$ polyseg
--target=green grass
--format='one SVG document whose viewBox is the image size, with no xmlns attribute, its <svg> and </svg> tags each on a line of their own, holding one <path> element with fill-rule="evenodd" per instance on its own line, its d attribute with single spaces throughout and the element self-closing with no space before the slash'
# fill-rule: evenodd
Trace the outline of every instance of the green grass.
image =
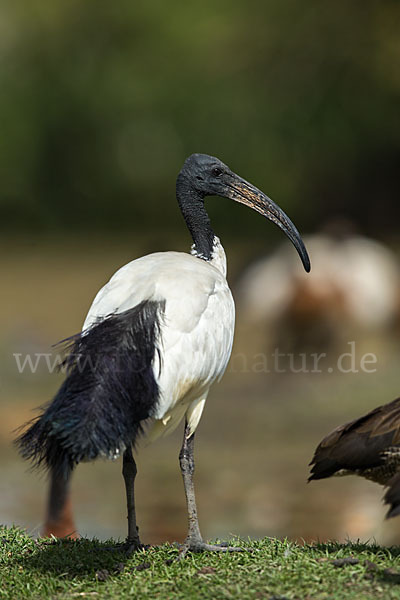
<svg viewBox="0 0 400 600">
<path fill-rule="evenodd" d="M 0 528 L 0 598 L 20 599 L 29 598 L 85 598 L 194 599 L 297 599 L 337 599 L 400 598 L 400 548 L 386 548 L 371 544 L 315 544 L 302 546 L 289 541 L 266 538 L 258 541 L 233 540 L 245 548 L 247 552 L 230 554 L 191 554 L 178 562 L 178 549 L 172 545 L 151 548 L 127 558 L 113 541 L 103 543 L 95 540 L 64 541 L 44 539 L 34 540 L 18 528 Z"/>
</svg>

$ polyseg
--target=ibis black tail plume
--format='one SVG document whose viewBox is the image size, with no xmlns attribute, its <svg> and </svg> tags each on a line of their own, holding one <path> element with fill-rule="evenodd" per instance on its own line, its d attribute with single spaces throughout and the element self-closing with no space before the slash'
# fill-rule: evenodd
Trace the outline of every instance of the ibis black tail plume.
<svg viewBox="0 0 400 600">
<path fill-rule="evenodd" d="M 158 403 L 159 391 L 152 367 L 155 356 L 165 302 L 144 301 L 131 309 L 119 314 L 114 314 L 93 325 L 88 331 L 73 338 L 65 362 L 67 377 L 52 402 L 45 406 L 42 413 L 16 441 L 23 457 L 32 460 L 35 465 L 50 468 L 55 472 L 67 476 L 75 464 L 102 456 L 109 458 L 117 457 L 130 444 L 134 444 L 142 429 L 143 421 L 154 414 Z"/>
</svg>

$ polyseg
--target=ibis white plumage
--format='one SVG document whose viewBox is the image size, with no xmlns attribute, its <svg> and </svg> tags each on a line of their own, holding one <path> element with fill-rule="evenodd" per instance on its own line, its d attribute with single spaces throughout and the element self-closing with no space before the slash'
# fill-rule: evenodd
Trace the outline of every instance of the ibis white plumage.
<svg viewBox="0 0 400 600">
<path fill-rule="evenodd" d="M 206 544 L 200 534 L 193 485 L 194 457 L 194 437 L 211 385 L 223 375 L 230 357 L 233 339 L 235 315 L 234 303 L 226 278 L 226 256 L 220 241 L 212 230 L 204 202 L 206 196 L 213 195 L 226 197 L 247 205 L 278 225 L 292 241 L 307 271 L 311 270 L 308 254 L 297 230 L 286 214 L 261 191 L 234 173 L 218 159 L 204 154 L 194 154 L 186 160 L 177 178 L 176 194 L 181 211 L 193 239 L 192 253 L 166 252 L 151 254 L 135 260 L 118 270 L 96 296 L 87 316 L 81 333 L 73 338 L 67 362 L 68 375 L 55 398 L 18 441 L 23 456 L 50 469 L 52 474 L 67 481 L 71 471 L 78 462 L 104 456 L 112 459 L 123 453 L 123 472 L 126 488 L 128 512 L 128 548 L 141 548 L 136 521 L 134 498 L 135 463 L 132 450 L 144 424 L 149 423 L 148 435 L 153 438 L 173 430 L 185 418 L 184 438 L 180 454 L 180 462 L 187 501 L 189 528 L 182 552 L 208 550 L 228 551 L 234 549 Z"/>
<path fill-rule="evenodd" d="M 85 320 L 83 331 L 89 330 L 98 320 L 112 314 L 123 313 L 147 299 L 160 304 L 166 300 L 162 315 L 160 335 L 160 353 L 155 353 L 153 361 L 159 392 L 157 405 L 152 412 L 153 421 L 149 435 L 153 438 L 175 428 L 186 413 L 190 434 L 195 432 L 211 384 L 223 375 L 230 356 L 233 339 L 235 314 L 233 299 L 225 277 L 226 271 L 225 254 L 219 240 L 215 237 L 213 257 L 208 261 L 196 260 L 193 255 L 177 252 L 163 252 L 151 254 L 135 260 L 121 268 L 98 293 Z"/>
</svg>

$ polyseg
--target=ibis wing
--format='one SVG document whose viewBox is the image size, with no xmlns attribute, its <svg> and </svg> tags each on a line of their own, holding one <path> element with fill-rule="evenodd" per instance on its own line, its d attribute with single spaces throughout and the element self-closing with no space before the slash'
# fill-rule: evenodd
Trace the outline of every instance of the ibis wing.
<svg viewBox="0 0 400 600">
<path fill-rule="evenodd" d="M 400 515 L 400 473 L 398 473 L 389 481 L 388 486 L 389 488 L 386 493 L 384 497 L 384 503 L 391 505 L 385 518 L 389 518 Z"/>
<path fill-rule="evenodd" d="M 163 419 L 167 423 L 173 409 L 180 420 L 191 403 L 200 398 L 204 398 L 212 382 L 222 376 L 230 357 L 234 327 L 234 303 L 224 275 L 210 264 L 186 253 L 164 252 L 142 257 L 122 267 L 98 293 L 85 320 L 84 330 L 111 314 L 119 314 L 146 300 L 166 303 L 160 325 L 159 352 L 155 354 L 153 368 L 160 392 L 157 412 L 154 418 Z"/>
<path fill-rule="evenodd" d="M 317 448 L 310 464 L 312 465 L 310 480 L 326 478 L 343 469 L 351 470 L 366 469 L 380 466 L 383 462 L 382 454 L 388 447 L 400 445 L 400 397 L 390 403 L 376 408 L 365 415 L 346 424 L 339 426 L 324 438 Z"/>
</svg>

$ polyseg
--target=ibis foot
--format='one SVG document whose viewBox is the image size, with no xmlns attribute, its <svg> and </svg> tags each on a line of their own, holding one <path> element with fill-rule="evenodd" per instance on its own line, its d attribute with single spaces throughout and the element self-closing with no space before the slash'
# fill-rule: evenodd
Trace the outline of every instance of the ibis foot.
<svg viewBox="0 0 400 600">
<path fill-rule="evenodd" d="M 146 545 L 137 540 L 127 539 L 125 542 L 119 543 L 113 546 L 102 547 L 102 550 L 107 550 L 105 551 L 124 553 L 129 557 L 134 553 L 138 551 L 143 551 L 148 549 L 151 545 Z"/>
<path fill-rule="evenodd" d="M 139 539 L 130 539 L 128 538 L 125 542 L 122 547 L 123 552 L 128 556 L 131 556 L 134 552 L 146 550 L 151 546 L 143 544 L 142 544 Z"/>
<path fill-rule="evenodd" d="M 227 543 L 215 544 L 208 544 L 201 540 L 195 540 L 186 540 L 182 546 L 178 556 L 178 560 L 184 558 L 188 552 L 198 553 L 205 552 L 244 552 L 245 548 L 229 546 Z"/>
</svg>

